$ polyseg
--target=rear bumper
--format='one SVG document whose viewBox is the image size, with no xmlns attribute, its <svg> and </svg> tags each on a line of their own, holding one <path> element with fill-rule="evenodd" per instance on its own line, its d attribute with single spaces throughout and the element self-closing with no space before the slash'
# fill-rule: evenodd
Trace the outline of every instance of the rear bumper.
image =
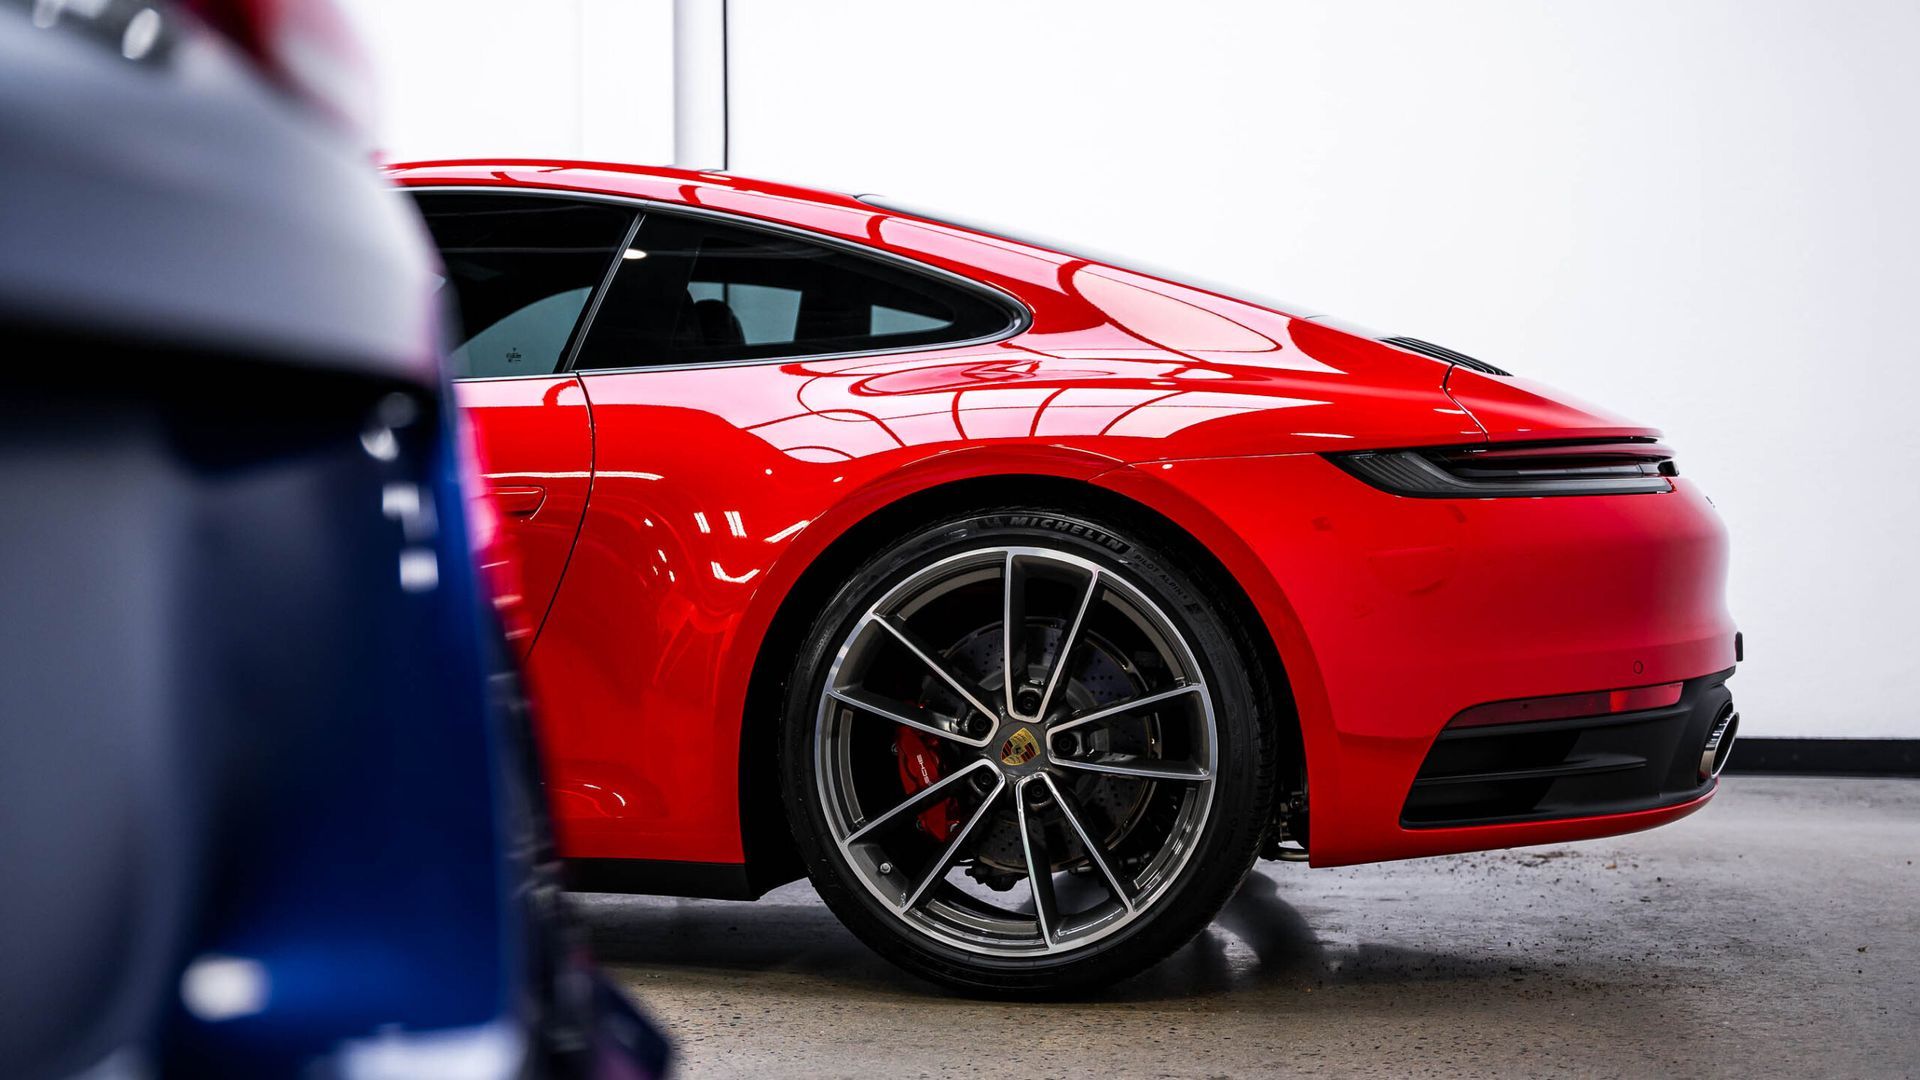
<svg viewBox="0 0 1920 1080">
<path fill-rule="evenodd" d="M 1707 500 L 1683 478 L 1670 493 L 1538 499 L 1407 499 L 1378 491 L 1313 454 L 1146 464 L 1102 480 L 1156 503 L 1207 543 L 1247 588 L 1278 646 L 1298 708 L 1307 758 L 1313 864 L 1334 865 L 1578 839 L 1646 828 L 1689 813 L 1712 795 L 1711 781 L 1682 791 L 1660 784 L 1648 798 L 1546 800 L 1520 820 L 1403 821 L 1415 781 L 1449 720 L 1470 706 L 1513 699 L 1706 679 L 1734 666 L 1734 626 L 1724 606 L 1726 533 Z M 1656 772 L 1683 756 L 1684 732 L 1647 767 Z"/>
<path fill-rule="evenodd" d="M 1690 803 L 1712 792 L 1715 773 L 1712 754 L 1701 755 L 1717 722 L 1734 714 L 1727 671 L 1681 683 L 1678 700 L 1664 707 L 1483 726 L 1461 726 L 1457 720 L 1437 735 L 1402 807 L 1401 825 L 1412 830 L 1616 815 Z"/>
</svg>

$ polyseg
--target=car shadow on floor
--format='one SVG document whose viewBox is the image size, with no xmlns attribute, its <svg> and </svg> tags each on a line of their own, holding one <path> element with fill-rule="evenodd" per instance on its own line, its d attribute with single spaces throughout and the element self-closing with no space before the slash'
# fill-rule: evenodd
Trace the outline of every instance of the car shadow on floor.
<svg viewBox="0 0 1920 1080">
<path fill-rule="evenodd" d="M 840 992 L 942 996 L 944 992 L 896 968 L 862 945 L 802 883 L 787 886 L 758 903 L 587 894 L 574 897 L 596 956 L 611 968 L 640 968 L 652 973 L 750 973 L 791 981 L 796 992 L 826 982 Z M 1316 988 L 1387 988 L 1444 980 L 1475 984 L 1485 992 L 1503 992 L 1529 981 L 1539 990 L 1542 978 L 1561 988 L 1573 988 L 1568 973 L 1478 953 L 1453 954 L 1376 944 L 1326 948 L 1301 912 L 1282 898 L 1275 878 L 1257 871 L 1249 876 L 1207 931 L 1141 975 L 1078 998 L 1088 1002 L 1151 1002 L 1239 995 L 1266 998 L 1271 991 Z"/>
<path fill-rule="evenodd" d="M 600 894 L 575 894 L 572 901 L 587 930 L 593 954 L 603 965 L 784 975 L 903 992 L 925 992 L 927 984 L 904 973 L 868 949 L 844 927 L 804 884 L 788 886 L 756 903 Z"/>
</svg>

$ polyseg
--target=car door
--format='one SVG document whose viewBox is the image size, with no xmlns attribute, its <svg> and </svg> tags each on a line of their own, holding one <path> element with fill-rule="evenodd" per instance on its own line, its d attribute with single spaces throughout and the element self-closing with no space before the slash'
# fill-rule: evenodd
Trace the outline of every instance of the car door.
<svg viewBox="0 0 1920 1080">
<path fill-rule="evenodd" d="M 570 558 L 592 485 L 593 431 L 589 405 L 578 381 L 565 369 L 594 295 L 609 275 L 637 220 L 631 208 L 551 196 L 426 190 L 415 194 L 443 259 L 457 328 L 450 343 L 455 395 L 472 427 L 484 478 L 514 563 L 500 603 L 508 630 L 523 656 L 532 648 Z"/>
<path fill-rule="evenodd" d="M 658 207 L 650 208 L 599 303 L 573 366 L 591 403 L 595 429 L 595 487 L 564 586 L 548 619 L 536 665 L 560 696 L 548 699 L 565 715 L 546 745 L 563 853 L 575 858 L 632 857 L 721 865 L 739 864 L 739 707 L 726 704 L 739 688 L 716 676 L 735 662 L 744 616 L 776 555 L 813 517 L 819 493 L 853 458 L 876 459 L 903 445 L 885 422 L 851 408 L 808 404 L 808 358 L 930 347 L 1005 331 L 1013 318 L 1008 309 L 929 274 L 803 234 L 725 216 Z M 944 408 L 932 422 L 952 424 Z"/>
</svg>

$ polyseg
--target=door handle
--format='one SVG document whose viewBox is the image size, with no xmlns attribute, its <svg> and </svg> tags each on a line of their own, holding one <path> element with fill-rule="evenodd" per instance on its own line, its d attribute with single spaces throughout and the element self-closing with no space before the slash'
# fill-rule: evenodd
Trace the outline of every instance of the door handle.
<svg viewBox="0 0 1920 1080">
<path fill-rule="evenodd" d="M 546 492 L 543 486 L 497 486 L 489 490 L 500 513 L 511 518 L 530 518 L 538 511 L 544 502 Z"/>
</svg>

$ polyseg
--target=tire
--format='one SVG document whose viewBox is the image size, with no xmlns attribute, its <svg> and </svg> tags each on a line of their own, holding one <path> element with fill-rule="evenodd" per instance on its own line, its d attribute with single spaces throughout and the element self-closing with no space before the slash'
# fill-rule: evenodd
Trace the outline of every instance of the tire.
<svg viewBox="0 0 1920 1080">
<path fill-rule="evenodd" d="M 1272 801 L 1276 741 L 1249 646 L 1220 613 L 1227 610 L 1171 551 L 1093 514 L 1005 506 L 943 519 L 886 548 L 854 572 L 814 623 L 788 681 L 780 771 L 794 837 L 814 885 L 831 910 L 870 947 L 908 971 L 964 992 L 1042 995 L 1110 984 L 1153 965 L 1204 930 L 1254 861 Z"/>
</svg>

